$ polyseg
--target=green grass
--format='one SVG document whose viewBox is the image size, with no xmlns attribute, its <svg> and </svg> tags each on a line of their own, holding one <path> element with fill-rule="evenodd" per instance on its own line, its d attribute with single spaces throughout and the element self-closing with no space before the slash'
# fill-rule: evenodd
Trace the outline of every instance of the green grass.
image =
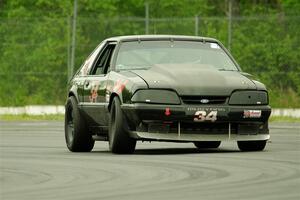
<svg viewBox="0 0 300 200">
<path fill-rule="evenodd" d="M 63 121 L 64 119 L 64 115 L 59 114 L 55 115 L 28 115 L 24 114 L 22 115 L 0 115 L 0 120 L 7 121 L 42 121 L 47 120 L 51 121 L 52 120 L 59 121 Z M 275 116 L 277 117 L 270 117 L 270 122 L 300 122 L 300 118 L 288 117 L 279 117 Z"/>
<path fill-rule="evenodd" d="M 64 119 L 64 115 L 60 114 L 42 115 L 31 115 L 23 114 L 21 115 L 0 115 L 0 120 L 7 121 L 46 121 L 63 121 Z"/>
</svg>

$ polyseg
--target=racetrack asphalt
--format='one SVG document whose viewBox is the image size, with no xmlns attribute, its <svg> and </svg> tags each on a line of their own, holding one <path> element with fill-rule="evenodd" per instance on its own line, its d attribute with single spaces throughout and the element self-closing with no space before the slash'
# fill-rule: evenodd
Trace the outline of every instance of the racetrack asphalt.
<svg viewBox="0 0 300 200">
<path fill-rule="evenodd" d="M 107 142 L 96 142 L 93 152 L 87 153 L 72 153 L 67 150 L 64 139 L 63 123 L 50 121 L 30 122 L 14 122 L 0 121 L 0 200 L 52 199 L 73 200 L 81 199 L 148 200 L 178 200 L 198 199 L 211 200 L 219 199 L 242 200 L 272 200 L 276 199 L 285 200 L 300 199 L 300 124 L 280 123 L 272 123 L 270 127 L 271 139 L 264 152 L 240 152 L 235 142 L 223 142 L 220 148 L 209 150 L 197 150 L 192 143 L 172 143 L 158 142 L 146 143 L 138 142 L 135 154 L 131 155 L 116 155 L 109 152 Z"/>
</svg>

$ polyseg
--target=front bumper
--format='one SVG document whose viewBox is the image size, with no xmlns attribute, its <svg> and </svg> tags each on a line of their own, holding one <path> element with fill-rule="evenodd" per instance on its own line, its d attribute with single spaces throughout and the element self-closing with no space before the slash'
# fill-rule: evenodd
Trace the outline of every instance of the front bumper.
<svg viewBox="0 0 300 200">
<path fill-rule="evenodd" d="M 220 141 L 231 140 L 238 141 L 261 140 L 267 140 L 270 138 L 268 126 L 268 119 L 271 113 L 271 107 L 266 105 L 252 106 L 206 105 L 178 105 L 144 104 L 123 104 L 121 107 L 126 117 L 129 131 L 131 137 L 141 140 L 177 141 L 182 142 L 205 141 Z M 207 111 L 205 112 L 217 111 L 217 119 L 213 122 L 209 121 L 199 122 L 194 121 L 196 111 Z M 257 110 L 261 111 L 261 116 L 256 118 L 247 118 L 243 115 L 245 110 Z M 170 112 L 166 114 L 166 108 Z"/>
</svg>

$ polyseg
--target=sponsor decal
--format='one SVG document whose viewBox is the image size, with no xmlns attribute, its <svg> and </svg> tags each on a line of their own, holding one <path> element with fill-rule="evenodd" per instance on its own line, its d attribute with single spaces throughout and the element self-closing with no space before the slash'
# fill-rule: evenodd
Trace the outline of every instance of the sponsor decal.
<svg viewBox="0 0 300 200">
<path fill-rule="evenodd" d="M 90 93 L 89 99 L 91 103 L 93 103 L 97 102 L 98 93 L 99 83 L 100 82 L 97 81 L 93 82 Z"/>
<path fill-rule="evenodd" d="M 210 47 L 214 49 L 220 49 L 220 46 L 216 43 L 210 43 Z"/>
<path fill-rule="evenodd" d="M 118 79 L 113 88 L 113 91 L 119 93 L 119 94 L 122 93 L 123 89 L 124 90 L 126 83 L 127 85 L 128 80 L 123 81 L 119 80 Z"/>
<path fill-rule="evenodd" d="M 244 110 L 243 117 L 244 118 L 260 118 L 261 116 L 261 110 Z"/>
<path fill-rule="evenodd" d="M 198 111 L 202 110 L 208 112 L 212 111 L 225 112 L 226 110 L 225 108 L 207 107 L 187 107 L 186 111 Z"/>
</svg>

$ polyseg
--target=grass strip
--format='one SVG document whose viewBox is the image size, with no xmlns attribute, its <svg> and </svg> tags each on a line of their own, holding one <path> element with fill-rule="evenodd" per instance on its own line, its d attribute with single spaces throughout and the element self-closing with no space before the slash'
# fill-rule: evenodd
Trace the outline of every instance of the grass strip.
<svg viewBox="0 0 300 200">
<path fill-rule="evenodd" d="M 0 115 L 0 120 L 5 121 L 63 121 L 64 119 L 64 115 L 60 114 L 56 114 L 42 115 L 32 115 L 22 114 L 20 115 Z"/>
</svg>

